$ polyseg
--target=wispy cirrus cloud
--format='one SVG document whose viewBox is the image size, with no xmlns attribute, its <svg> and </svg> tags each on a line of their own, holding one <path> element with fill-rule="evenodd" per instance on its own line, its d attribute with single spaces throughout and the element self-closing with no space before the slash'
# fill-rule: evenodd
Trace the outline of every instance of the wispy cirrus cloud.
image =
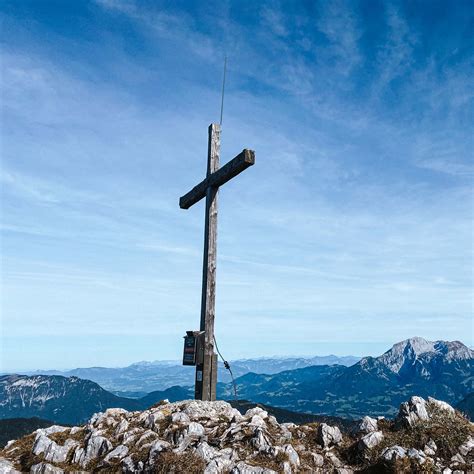
<svg viewBox="0 0 474 474">
<path fill-rule="evenodd" d="M 350 1 L 315 5 L 279 3 L 233 6 L 223 3 L 208 5 L 151 4 L 133 1 L 102 0 L 78 7 L 88 22 L 88 31 L 72 25 L 62 30 L 40 17 L 26 29 L 15 13 L 7 13 L 6 25 L 20 41 L 4 44 L 3 73 L 2 228 L 4 259 L 1 282 L 9 298 L 3 302 L 3 330 L 12 336 L 6 360 L 11 364 L 21 337 L 50 334 L 78 343 L 71 365 L 79 365 L 87 340 L 100 333 L 104 347 L 110 347 L 110 365 L 122 358 L 115 342 L 154 334 L 139 359 L 175 358 L 183 330 L 195 326 L 199 310 L 203 228 L 203 204 L 184 212 L 178 208 L 177 199 L 205 176 L 206 126 L 218 117 L 222 59 L 227 51 L 229 63 L 224 119 L 222 162 L 231 158 L 245 146 L 257 150 L 257 164 L 221 189 L 219 201 L 217 332 L 231 353 L 240 354 L 246 320 L 252 322 L 255 340 L 278 324 L 287 337 L 277 343 L 282 353 L 315 352 L 332 340 L 344 354 L 370 340 L 382 344 L 418 334 L 434 339 L 441 337 L 462 339 L 472 328 L 471 166 L 469 61 L 454 31 L 443 37 L 453 48 L 441 46 L 423 23 L 423 11 L 408 15 L 400 3 L 388 3 L 370 13 Z M 273 355 L 278 334 L 261 351 Z M 429 28 L 446 28 L 440 17 Z M 100 62 L 90 61 L 91 53 L 100 55 Z"/>
</svg>

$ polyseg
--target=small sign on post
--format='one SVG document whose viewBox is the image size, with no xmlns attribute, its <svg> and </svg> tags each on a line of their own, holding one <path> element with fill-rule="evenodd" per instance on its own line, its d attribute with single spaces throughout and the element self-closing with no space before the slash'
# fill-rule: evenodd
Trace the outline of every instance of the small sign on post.
<svg viewBox="0 0 474 474">
<path fill-rule="evenodd" d="M 186 331 L 186 336 L 184 336 L 183 364 L 184 365 L 194 366 L 202 363 L 203 357 L 204 347 L 203 343 L 204 331 Z"/>
</svg>

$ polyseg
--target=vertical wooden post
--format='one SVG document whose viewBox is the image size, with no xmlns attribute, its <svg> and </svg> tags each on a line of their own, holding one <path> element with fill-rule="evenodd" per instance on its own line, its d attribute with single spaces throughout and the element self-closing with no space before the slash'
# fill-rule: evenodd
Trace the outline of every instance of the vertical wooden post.
<svg viewBox="0 0 474 474">
<path fill-rule="evenodd" d="M 206 400 L 215 400 L 216 394 L 217 360 L 214 354 L 214 330 L 215 308 L 216 266 L 217 215 L 218 187 L 208 186 L 206 194 L 206 208 L 204 242 L 203 271 L 203 278 L 201 308 L 200 330 L 204 332 L 204 353 L 203 364 L 196 365 L 195 392 L 195 399 Z M 220 139 L 220 124 L 210 124 L 209 129 L 207 177 L 219 169 Z"/>
</svg>

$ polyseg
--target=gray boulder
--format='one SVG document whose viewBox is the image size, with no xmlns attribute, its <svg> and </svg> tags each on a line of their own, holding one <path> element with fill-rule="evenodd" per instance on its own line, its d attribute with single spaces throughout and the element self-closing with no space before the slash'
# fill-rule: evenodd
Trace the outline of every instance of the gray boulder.
<svg viewBox="0 0 474 474">
<path fill-rule="evenodd" d="M 396 445 L 394 446 L 385 448 L 382 452 L 381 456 L 384 460 L 389 461 L 393 461 L 397 459 L 401 459 L 406 457 L 407 453 L 405 448 L 404 448 L 400 446 Z"/>
<path fill-rule="evenodd" d="M 401 404 L 398 415 L 396 421 L 399 426 L 405 426 L 410 427 L 421 421 L 425 421 L 429 419 L 426 402 L 422 397 L 412 396 L 409 401 Z"/>
<path fill-rule="evenodd" d="M 358 449 L 361 451 L 366 451 L 371 449 L 378 445 L 384 438 L 383 432 L 379 431 L 374 431 L 376 432 L 371 432 L 362 437 L 359 441 L 358 445 Z"/>
<path fill-rule="evenodd" d="M 257 466 L 252 466 L 242 461 L 241 461 L 231 470 L 231 474 L 277 474 L 277 472 L 271 469 L 259 467 Z"/>
<path fill-rule="evenodd" d="M 317 435 L 317 442 L 324 448 L 339 444 L 342 440 L 342 436 L 341 432 L 338 427 L 332 427 L 326 424 L 327 423 L 323 423 L 318 426 Z"/>
<path fill-rule="evenodd" d="M 16 470 L 12 462 L 8 461 L 7 459 L 1 458 L 0 459 L 0 474 L 20 474 L 20 471 Z"/>
<path fill-rule="evenodd" d="M 32 466 L 30 472 L 32 474 L 63 474 L 64 472 L 63 470 L 59 468 L 47 463 L 42 462 Z"/>
<path fill-rule="evenodd" d="M 358 432 L 367 433 L 378 431 L 378 424 L 377 420 L 368 416 L 365 416 L 361 421 L 358 426 Z"/>
</svg>

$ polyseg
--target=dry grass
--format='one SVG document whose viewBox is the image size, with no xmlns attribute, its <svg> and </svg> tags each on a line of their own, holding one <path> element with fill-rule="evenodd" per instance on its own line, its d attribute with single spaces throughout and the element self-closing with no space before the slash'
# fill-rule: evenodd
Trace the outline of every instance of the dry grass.
<svg viewBox="0 0 474 474">
<path fill-rule="evenodd" d="M 152 405 L 148 408 L 149 410 L 151 409 L 160 407 L 168 404 L 168 402 L 161 400 Z"/>
<path fill-rule="evenodd" d="M 412 448 L 423 450 L 424 446 L 431 440 L 435 441 L 437 448 L 437 456 L 444 460 L 449 461 L 452 456 L 458 452 L 459 446 L 465 442 L 471 432 L 472 435 L 472 428 L 467 420 L 460 413 L 451 414 L 441 409 L 431 406 L 430 411 L 431 416 L 430 420 L 418 422 L 413 427 L 396 430 L 392 422 L 384 431 L 384 440 L 370 452 L 370 460 L 373 461 L 378 457 L 385 448 L 395 445 L 399 445 L 406 448 Z"/>
<path fill-rule="evenodd" d="M 67 430 L 54 433 L 48 435 L 49 440 L 50 439 L 59 445 L 63 446 L 67 439 L 71 438 L 70 433 L 70 429 Z"/>
<path fill-rule="evenodd" d="M 177 454 L 171 451 L 161 453 L 153 467 L 153 472 L 156 474 L 180 474 L 184 473 L 191 474 L 200 474 L 204 472 L 206 465 L 202 458 L 194 453 Z"/>
<path fill-rule="evenodd" d="M 360 470 L 361 473 L 368 474 L 430 474 L 436 472 L 432 463 L 427 461 L 423 465 L 419 465 L 415 460 L 407 458 L 399 459 L 392 463 L 379 461 L 380 462 Z"/>
<path fill-rule="evenodd" d="M 16 469 L 22 471 L 29 471 L 32 465 L 42 460 L 42 457 L 32 454 L 32 449 L 35 439 L 35 434 L 30 434 L 19 439 L 15 441 L 15 442 L 7 451 L 3 450 L 0 451 L 0 457 L 5 457 L 9 460 L 13 455 L 16 460 L 15 465 Z"/>
<path fill-rule="evenodd" d="M 283 473 L 282 464 L 283 462 L 288 461 L 288 455 L 281 451 L 275 456 L 269 455 L 263 453 L 259 453 L 246 462 L 250 465 L 271 469 L 279 473 Z"/>
</svg>

